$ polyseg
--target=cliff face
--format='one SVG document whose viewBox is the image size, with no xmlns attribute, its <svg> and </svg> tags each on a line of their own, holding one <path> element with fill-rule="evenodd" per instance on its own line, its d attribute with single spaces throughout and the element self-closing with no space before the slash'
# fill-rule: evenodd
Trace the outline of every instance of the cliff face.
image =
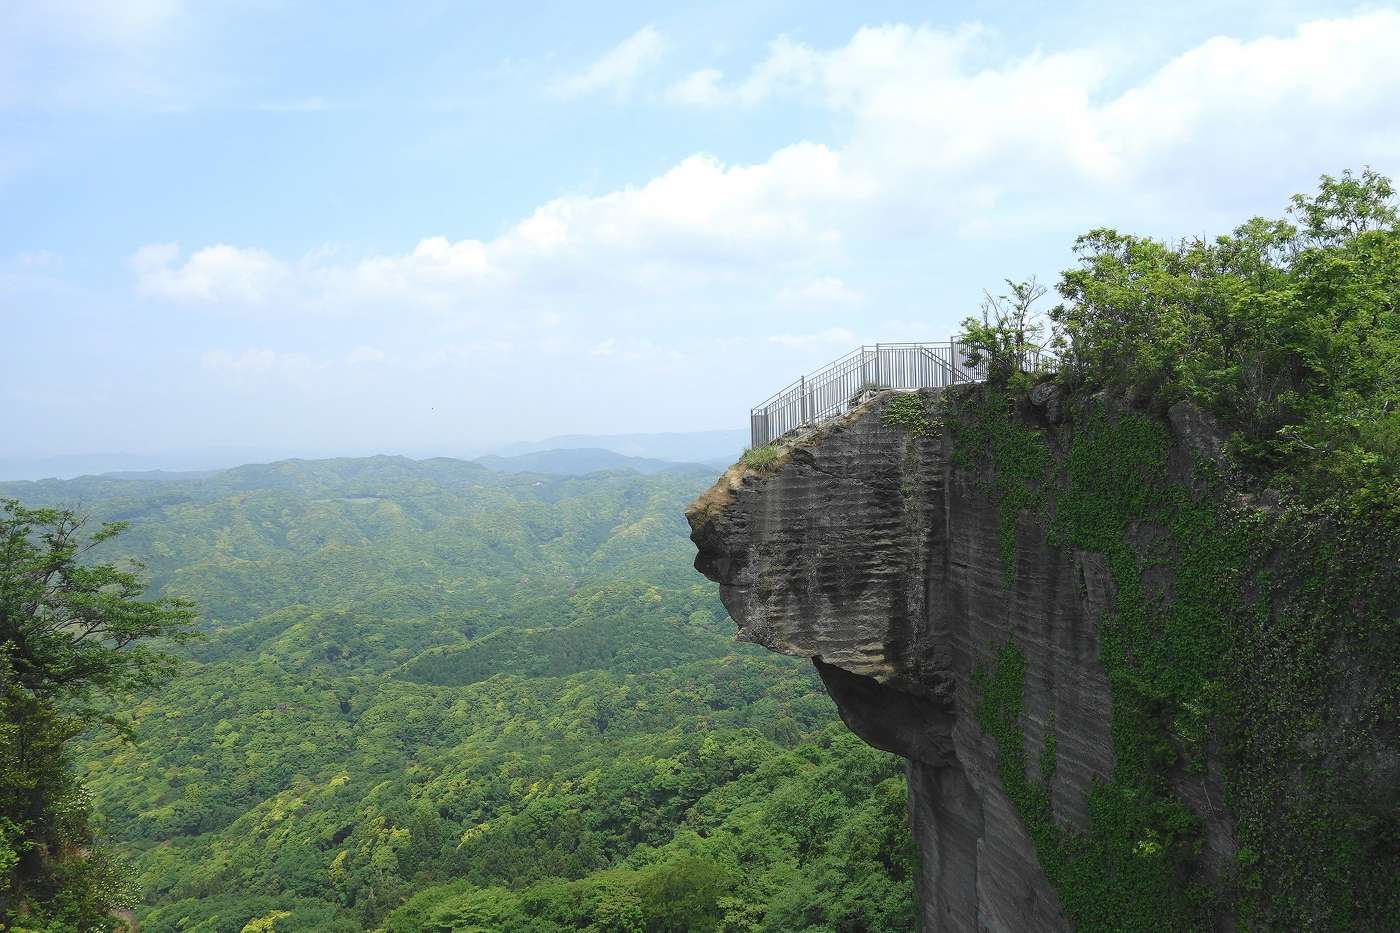
<svg viewBox="0 0 1400 933">
<path fill-rule="evenodd" d="M 698 571 L 717 582 L 740 639 L 813 660 L 848 726 L 869 743 L 907 757 L 911 828 L 924 856 L 920 886 L 925 930 L 1067 930 L 1071 925 L 1000 772 L 1006 757 L 979 721 L 980 684 L 1004 647 L 1014 643 L 1025 662 L 1018 723 L 1027 778 L 1043 785 L 1052 817 L 1060 826 L 1088 829 L 1088 797 L 1095 778 L 1108 778 L 1115 766 L 1109 682 L 1100 659 L 1101 622 L 1116 586 L 1103 555 L 1050 544 L 1040 523 L 1012 518 L 1010 527 L 989 488 L 986 467 L 960 458 L 937 416 L 941 401 L 934 391 L 918 396 L 926 416 L 909 419 L 895 392 L 880 395 L 844 420 L 785 446 L 776 466 L 761 473 L 737 465 L 688 509 Z M 1173 778 L 1178 795 L 1205 822 L 1204 870 L 1234 849 L 1213 766 Z M 1173 445 L 1172 470 L 1189 484 L 1192 452 L 1208 452 L 1209 432 L 1183 417 Z M 1041 392 L 1038 407 L 1025 403 L 1019 419 L 1040 431 L 1052 451 L 1058 442 L 1054 394 Z M 1147 549 L 1159 531 L 1147 525 L 1131 533 Z"/>
</svg>

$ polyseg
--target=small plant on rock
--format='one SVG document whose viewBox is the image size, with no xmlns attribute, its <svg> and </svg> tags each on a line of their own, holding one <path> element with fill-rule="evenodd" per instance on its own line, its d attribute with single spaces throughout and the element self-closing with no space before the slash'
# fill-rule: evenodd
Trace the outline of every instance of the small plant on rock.
<svg viewBox="0 0 1400 933">
<path fill-rule="evenodd" d="M 905 426 L 913 437 L 922 437 L 933 429 L 941 427 L 941 422 L 931 418 L 925 399 L 919 395 L 910 393 L 895 396 L 886 403 L 881 415 L 882 424 L 886 426 Z"/>
<path fill-rule="evenodd" d="M 746 467 L 761 472 L 769 472 L 777 468 L 780 457 L 779 448 L 774 444 L 768 444 L 760 447 L 747 449 L 742 455 L 741 460 Z"/>
</svg>

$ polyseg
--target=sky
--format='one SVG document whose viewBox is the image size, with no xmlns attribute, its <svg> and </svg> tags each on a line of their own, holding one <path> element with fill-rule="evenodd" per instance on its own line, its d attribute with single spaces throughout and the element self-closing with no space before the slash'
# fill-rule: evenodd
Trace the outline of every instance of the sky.
<svg viewBox="0 0 1400 933">
<path fill-rule="evenodd" d="M 798 376 L 865 342 L 947 339 L 988 290 L 1033 275 L 1053 286 L 1079 234 L 1102 225 L 1166 239 L 1223 233 L 1252 215 L 1280 216 L 1289 196 L 1347 168 L 1400 172 L 1400 6 L 1319 3 L 813 3 L 752 0 L 698 4 L 405 2 L 363 3 L 0 0 L 0 458 L 125 451 L 159 468 L 171 451 L 239 448 L 273 455 L 456 454 L 546 435 L 746 428 L 749 408 Z"/>
</svg>

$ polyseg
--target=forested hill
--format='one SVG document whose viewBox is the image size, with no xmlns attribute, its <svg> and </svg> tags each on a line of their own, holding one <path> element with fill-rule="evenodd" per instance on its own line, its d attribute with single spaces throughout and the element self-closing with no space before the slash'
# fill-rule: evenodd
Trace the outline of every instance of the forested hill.
<svg viewBox="0 0 1400 933">
<path fill-rule="evenodd" d="M 114 711 L 133 730 L 131 742 L 93 732 L 77 752 L 108 846 L 133 866 L 143 930 L 575 930 L 899 930 L 912 925 L 912 853 L 904 823 L 904 782 L 896 760 L 850 738 L 807 665 L 736 644 L 711 586 L 694 575 L 682 506 L 713 478 L 709 471 L 604 472 L 578 477 L 499 473 L 462 461 L 379 457 L 248 466 L 191 478 L 113 478 L 0 484 L 0 494 L 31 505 L 77 505 L 97 519 L 131 523 L 98 557 L 134 556 L 145 562 L 154 590 L 196 600 L 206 636 L 181 650 L 185 666 L 159 691 Z"/>
</svg>

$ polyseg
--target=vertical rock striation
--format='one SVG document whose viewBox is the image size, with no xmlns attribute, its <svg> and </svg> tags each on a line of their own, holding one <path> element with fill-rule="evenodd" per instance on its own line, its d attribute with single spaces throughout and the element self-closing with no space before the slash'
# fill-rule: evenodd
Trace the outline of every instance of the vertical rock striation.
<svg viewBox="0 0 1400 933">
<path fill-rule="evenodd" d="M 1003 565 L 999 514 L 974 467 L 956 463 L 942 431 L 911 429 L 886 411 L 896 394 L 883 393 L 843 420 L 786 445 L 776 466 L 762 473 L 736 465 L 688 510 L 699 571 L 720 585 L 722 601 L 738 626 L 738 637 L 786 654 L 812 658 L 848 726 L 869 743 L 907 758 L 911 827 L 923 855 L 920 892 L 925 930 L 1052 931 L 1070 927 L 1037 858 L 1035 847 L 999 777 L 996 745 L 978 728 L 972 673 L 1013 638 L 1025 656 L 1024 733 L 1027 768 L 1037 768 L 1047 731 L 1054 729 L 1057 761 L 1048 789 L 1055 820 L 1078 827 L 1087 823 L 1085 798 L 1093 779 L 1113 772 L 1108 682 L 1098 659 L 1099 621 L 1113 586 L 1102 557 L 1051 547 L 1040 528 L 1023 521 L 1014 540 L 1015 580 L 1010 584 Z"/>
<path fill-rule="evenodd" d="M 1099 396 L 1068 401 L 1048 381 L 1013 399 L 989 386 L 875 395 L 842 420 L 785 440 L 762 471 L 737 465 L 688 509 L 698 569 L 716 582 L 742 639 L 812 660 L 849 726 L 869 743 L 907 758 L 911 829 L 922 850 L 921 898 L 925 930 L 1093 930 L 1392 929 L 1400 912 L 1400 730 L 1400 538 L 1381 514 L 1342 512 L 1259 482 L 1223 453 L 1221 429 L 1209 415 L 1183 401 L 1160 413 Z"/>
</svg>

